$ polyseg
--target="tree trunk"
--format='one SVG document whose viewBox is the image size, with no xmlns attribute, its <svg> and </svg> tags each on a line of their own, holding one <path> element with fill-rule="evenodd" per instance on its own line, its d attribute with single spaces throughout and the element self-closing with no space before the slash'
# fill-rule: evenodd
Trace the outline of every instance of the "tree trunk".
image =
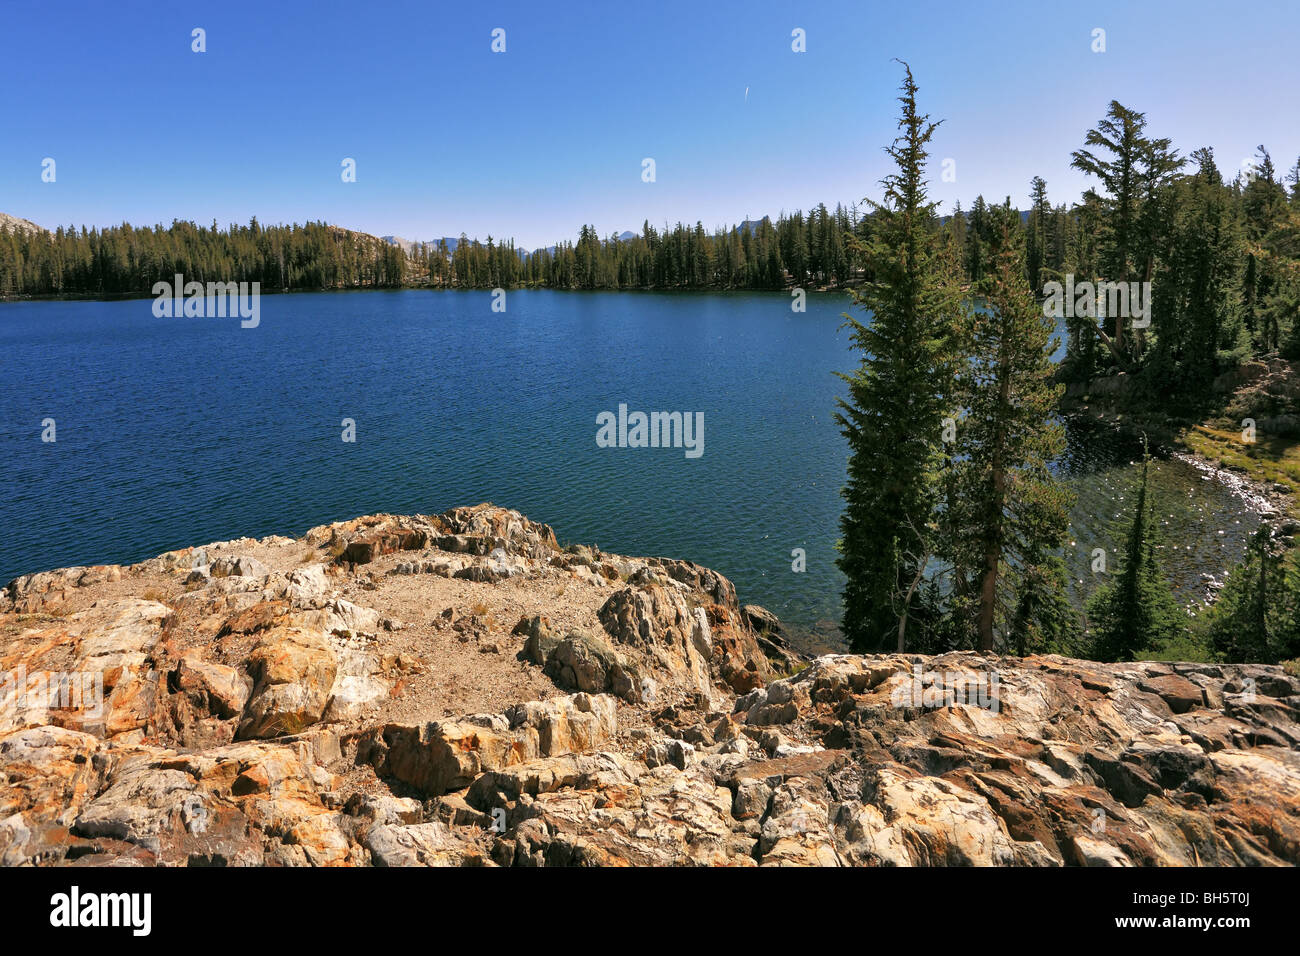
<svg viewBox="0 0 1300 956">
<path fill-rule="evenodd" d="M 1009 358 L 1005 353 L 1005 340 L 999 359 L 999 415 L 1003 417 L 994 432 L 991 474 L 993 497 L 990 508 L 993 523 L 986 529 L 985 544 L 985 566 L 982 579 L 978 624 L 981 651 L 990 652 L 994 649 L 993 627 L 995 610 L 997 580 L 1001 556 L 1003 513 L 1006 494 L 1004 456 L 1005 431 L 1003 424 L 1008 410 L 1010 394 L 1010 379 Z"/>
<path fill-rule="evenodd" d="M 1103 343 L 1106 345 L 1123 371 L 1128 371 L 1129 367 L 1129 363 L 1127 357 L 1117 345 L 1114 340 L 1109 337 L 1103 329 L 1095 323 L 1088 323 L 1094 330 Z"/>
<path fill-rule="evenodd" d="M 905 650 L 905 631 L 911 599 L 923 576 L 927 555 L 925 560 L 918 562 L 917 572 L 905 595 L 903 612 L 900 616 L 897 635 L 897 652 L 902 654 Z"/>
<path fill-rule="evenodd" d="M 981 651 L 992 652 L 994 645 L 993 625 L 997 575 L 1000 555 L 997 550 L 989 550 L 985 556 L 985 568 L 982 578 L 980 604 L 978 622 Z"/>
</svg>

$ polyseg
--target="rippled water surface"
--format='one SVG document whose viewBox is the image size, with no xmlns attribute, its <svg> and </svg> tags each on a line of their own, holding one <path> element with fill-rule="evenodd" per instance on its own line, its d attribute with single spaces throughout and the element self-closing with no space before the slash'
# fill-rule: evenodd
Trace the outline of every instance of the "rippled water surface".
<svg viewBox="0 0 1300 956">
<path fill-rule="evenodd" d="M 831 372 L 853 366 L 840 325 L 844 296 L 809 296 L 807 313 L 792 313 L 787 295 L 510 292 L 506 313 L 492 313 L 489 293 L 400 291 L 264 296 L 259 328 L 242 330 L 237 319 L 155 319 L 151 301 L 0 303 L 0 582 L 29 571 L 76 564 L 135 561 L 176 547 L 245 535 L 300 534 L 312 525 L 376 511 L 431 513 L 488 499 L 552 524 L 562 542 L 594 543 L 612 552 L 686 557 L 730 575 L 745 602 L 763 603 L 787 621 L 828 635 L 838 614 L 840 580 L 833 563 L 846 451 L 831 414 L 843 386 Z M 1171 567 L 1188 597 L 1203 589 L 1201 578 L 1237 556 L 1255 519 L 1229 491 L 1171 459 L 1155 468 Z M 1103 526 L 1122 509 L 1136 451 L 1130 442 L 1075 430 L 1061 468 L 1080 493 L 1070 557 L 1081 593 L 1093 586 L 1087 555 L 1114 538 Z M 692 460 L 680 449 L 598 448 L 595 439 L 598 413 L 628 409 L 704 412 L 704 455 Z M 57 442 L 41 443 L 44 418 L 56 419 Z M 341 441 L 343 418 L 356 420 L 356 443 Z M 806 550 L 806 573 L 790 570 L 795 547 Z"/>
</svg>

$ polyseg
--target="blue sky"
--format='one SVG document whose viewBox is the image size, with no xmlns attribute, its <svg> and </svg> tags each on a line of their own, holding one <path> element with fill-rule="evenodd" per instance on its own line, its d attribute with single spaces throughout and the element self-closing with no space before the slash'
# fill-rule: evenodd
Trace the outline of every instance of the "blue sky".
<svg viewBox="0 0 1300 956">
<path fill-rule="evenodd" d="M 888 164 L 880 149 L 895 134 L 899 57 L 912 63 L 923 110 L 945 121 L 933 143 L 933 196 L 967 205 L 977 194 L 1025 205 L 1030 177 L 1043 175 L 1053 201 L 1074 200 L 1086 183 L 1068 161 L 1113 98 L 1147 113 L 1152 134 L 1170 136 L 1183 153 L 1210 144 L 1224 170 L 1236 170 L 1262 141 L 1284 171 L 1300 156 L 1300 3 L 1282 0 L 1229 9 L 1212 0 L 1104 3 L 771 2 L 443 3 L 320 2 L 256 3 L 0 2 L 6 83 L 0 107 L 0 210 L 47 225 L 138 223 L 325 220 L 376 234 L 511 236 L 528 248 L 575 236 L 581 222 L 593 222 L 602 234 L 680 219 L 715 226 L 781 211 L 874 196 Z M 342 183 L 339 164 L 347 156 L 357 161 L 357 183 Z M 207 53 L 191 52 L 192 28 L 206 29 Z M 40 181 L 44 157 L 57 160 L 57 182 Z M 642 158 L 655 158 L 657 182 L 641 182 Z M 939 182 L 943 158 L 955 159 L 956 182 Z M 489 49 L 495 27 L 506 29 L 506 53 Z M 790 50 L 794 28 L 806 30 L 807 53 Z M 1106 53 L 1092 52 L 1094 27 L 1106 30 Z"/>
</svg>

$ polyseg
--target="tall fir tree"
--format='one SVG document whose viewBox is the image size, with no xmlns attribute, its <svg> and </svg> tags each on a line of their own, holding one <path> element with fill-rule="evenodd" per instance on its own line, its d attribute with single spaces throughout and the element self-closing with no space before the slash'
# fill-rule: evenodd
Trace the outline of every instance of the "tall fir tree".
<svg viewBox="0 0 1300 956">
<path fill-rule="evenodd" d="M 1243 253 L 1243 238 L 1232 206 L 1230 189 L 1224 187 L 1211 150 L 1202 148 L 1191 155 L 1199 167 L 1196 173 L 1183 177 L 1174 187 L 1174 211 L 1163 237 L 1161 280 L 1153 285 L 1152 325 L 1157 335 L 1149 363 L 1154 384 L 1172 395 L 1203 395 L 1205 382 L 1220 373 L 1223 358 L 1236 359 L 1247 342 L 1243 333 L 1237 284 Z"/>
<path fill-rule="evenodd" d="M 1106 117 L 1085 135 L 1085 148 L 1073 152 L 1071 166 L 1099 178 L 1106 190 L 1105 248 L 1099 264 L 1105 279 L 1113 282 L 1150 281 L 1154 264 L 1154 247 L 1168 214 L 1160 200 L 1170 179 L 1184 163 L 1167 138 L 1151 139 L 1144 135 L 1147 123 L 1145 115 L 1111 100 Z M 1113 338 L 1099 325 L 1093 326 L 1120 366 L 1127 369 L 1135 355 L 1131 336 L 1125 340 L 1122 312 L 1115 313 Z"/>
<path fill-rule="evenodd" d="M 958 353 L 955 327 L 965 308 L 953 262 L 943 255 L 925 180 L 926 148 L 938 124 L 916 110 L 916 86 L 909 66 L 903 64 L 901 133 L 886 150 L 898 168 L 883 179 L 883 201 L 875 204 L 872 237 L 862 252 L 874 279 L 853 295 L 856 304 L 871 314 L 867 321 L 845 314 L 853 347 L 861 354 L 861 364 L 852 375 L 840 375 L 848 386 L 848 399 L 840 399 L 836 417 L 850 449 L 838 565 L 845 574 L 843 632 L 851 647 L 861 651 L 904 643 L 928 559 L 936 551 L 935 514 L 943 419 L 952 414 Z"/>
<path fill-rule="evenodd" d="M 1050 219 L 1051 209 L 1047 199 L 1046 182 L 1040 177 L 1035 176 L 1031 183 L 1031 207 L 1029 216 L 1026 245 L 1026 271 L 1030 289 L 1038 294 L 1042 287 L 1042 272 L 1048 256 Z"/>
<path fill-rule="evenodd" d="M 955 469 L 957 494 L 951 498 L 944 523 L 952 528 L 949 538 L 957 552 L 953 566 L 969 568 L 978 580 L 971 589 L 978 647 L 987 652 L 1013 645 L 1009 633 L 1012 624 L 1032 625 L 1040 608 L 1060 607 L 1048 591 L 1060 578 L 1046 566 L 1065 538 L 1071 496 L 1049 471 L 1048 463 L 1064 450 L 1064 431 L 1054 412 L 1064 387 L 1051 383 L 1053 321 L 1045 316 L 1025 282 L 1025 258 L 1018 232 L 1012 230 L 1013 210 L 1001 208 L 988 275 L 978 288 L 980 303 L 971 320 L 970 355 L 958 375 L 958 397 L 966 412 L 959 425 L 951 468 Z M 1036 592 L 1020 600 L 1021 587 Z"/>
</svg>

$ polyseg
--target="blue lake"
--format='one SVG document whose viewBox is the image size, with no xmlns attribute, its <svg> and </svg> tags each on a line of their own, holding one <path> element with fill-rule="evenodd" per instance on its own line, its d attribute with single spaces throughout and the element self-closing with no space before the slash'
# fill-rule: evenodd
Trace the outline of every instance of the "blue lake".
<svg viewBox="0 0 1300 956">
<path fill-rule="evenodd" d="M 238 318 L 156 318 L 151 299 L 110 302 L 25 302 L 0 305 L 0 583 L 25 572 L 78 564 L 136 561 L 172 548 L 246 535 L 299 534 L 313 525 L 375 511 L 431 513 L 490 499 L 552 525 L 562 542 L 594 544 L 613 552 L 684 557 L 717 569 L 736 581 L 742 601 L 764 604 L 787 621 L 832 642 L 841 582 L 834 561 L 847 449 L 832 418 L 843 385 L 832 373 L 856 362 L 840 326 L 847 296 L 811 295 L 806 313 L 793 313 L 786 294 L 716 294 L 509 292 L 505 312 L 493 312 L 490 292 L 379 291 L 263 296 L 259 327 L 242 329 Z M 1229 492 L 1176 461 L 1159 465 L 1175 538 L 1189 553 L 1173 569 L 1190 594 L 1202 573 L 1236 559 L 1253 519 Z M 1081 488 L 1071 566 L 1083 575 L 1092 535 L 1118 511 L 1132 450 L 1076 441 L 1061 468 Z M 691 459 L 682 448 L 602 448 L 596 442 L 598 414 L 630 410 L 704 413 L 703 455 Z M 42 420 L 55 419 L 57 442 L 41 442 Z M 792 572 L 792 549 L 806 551 L 806 572 Z M 355 443 L 343 442 L 343 419 L 355 420 Z"/>
</svg>

